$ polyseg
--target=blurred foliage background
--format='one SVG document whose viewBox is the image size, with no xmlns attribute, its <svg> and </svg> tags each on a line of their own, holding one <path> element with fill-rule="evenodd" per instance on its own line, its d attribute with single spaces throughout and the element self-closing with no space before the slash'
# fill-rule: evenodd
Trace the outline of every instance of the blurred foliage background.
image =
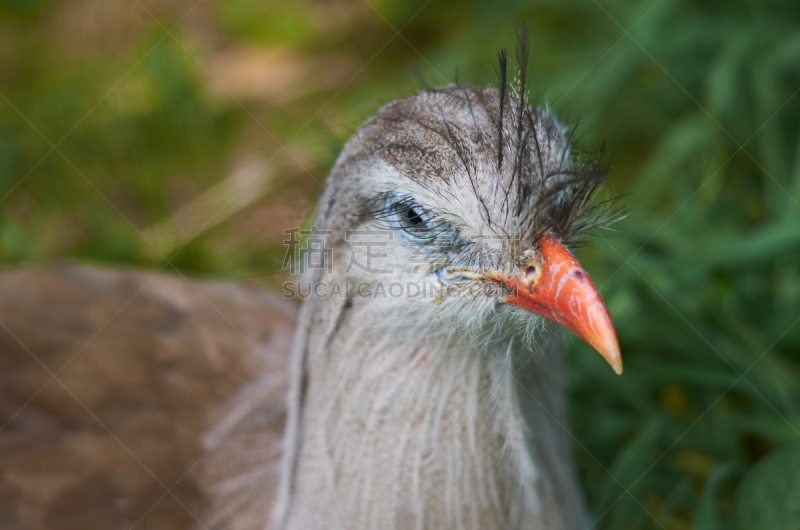
<svg viewBox="0 0 800 530">
<path fill-rule="evenodd" d="M 513 31 L 523 19 L 532 23 L 531 98 L 570 123 L 580 119 L 581 142 L 591 148 L 605 140 L 611 191 L 622 196 L 629 215 L 615 225 L 617 232 L 596 234 L 580 257 L 605 296 L 617 325 L 627 369 L 619 379 L 579 340 L 567 337 L 572 381 L 572 416 L 580 473 L 599 529 L 800 529 L 800 95 L 800 4 L 792 1 L 589 0 L 533 1 L 421 0 L 281 1 L 261 0 L 113 0 L 0 0 L 0 264 L 10 267 L 66 260 L 184 271 L 196 275 L 238 279 L 273 287 L 282 279 L 283 229 L 303 224 L 344 141 L 381 104 L 419 89 L 410 68 L 417 67 L 430 84 L 494 82 L 494 54 L 501 46 L 513 47 Z"/>
</svg>

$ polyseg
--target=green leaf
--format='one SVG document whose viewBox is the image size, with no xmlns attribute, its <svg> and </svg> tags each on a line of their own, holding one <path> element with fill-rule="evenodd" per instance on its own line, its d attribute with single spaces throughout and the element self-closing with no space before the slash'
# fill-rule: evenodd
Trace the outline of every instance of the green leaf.
<svg viewBox="0 0 800 530">
<path fill-rule="evenodd" d="M 716 503 L 720 487 L 725 479 L 733 473 L 736 469 L 736 463 L 729 462 L 718 466 L 711 472 L 708 478 L 698 505 L 693 518 L 694 530 L 719 530 L 723 527 L 717 510 Z"/>
<path fill-rule="evenodd" d="M 742 530 L 760 529 L 779 530 L 800 530 L 800 444 L 793 444 L 776 450 L 762 460 L 747 473 L 737 491 L 736 500 L 735 516 L 738 526 Z"/>
</svg>

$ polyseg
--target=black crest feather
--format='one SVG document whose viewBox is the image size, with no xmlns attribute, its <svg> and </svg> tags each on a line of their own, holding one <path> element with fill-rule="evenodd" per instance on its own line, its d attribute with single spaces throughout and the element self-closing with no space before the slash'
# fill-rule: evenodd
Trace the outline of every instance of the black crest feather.
<svg viewBox="0 0 800 530">
<path fill-rule="evenodd" d="M 505 49 L 501 49 L 498 53 L 500 84 L 499 118 L 497 126 L 498 130 L 497 161 L 497 167 L 499 171 L 502 167 L 503 151 L 503 117 L 507 90 L 508 86 L 507 79 L 507 53 Z"/>
</svg>

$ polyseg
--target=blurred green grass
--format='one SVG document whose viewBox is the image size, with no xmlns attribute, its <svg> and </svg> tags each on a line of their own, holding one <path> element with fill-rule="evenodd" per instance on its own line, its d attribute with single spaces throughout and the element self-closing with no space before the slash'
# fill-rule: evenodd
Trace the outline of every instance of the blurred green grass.
<svg viewBox="0 0 800 530">
<path fill-rule="evenodd" d="M 69 260 L 152 267 L 172 266 L 195 274 L 276 284 L 283 256 L 282 229 L 303 223 L 343 142 L 380 104 L 418 89 L 409 68 L 417 66 L 429 83 L 493 82 L 493 53 L 501 46 L 513 47 L 513 28 L 523 20 L 532 22 L 531 97 L 570 123 L 580 118 L 581 142 L 590 147 L 606 141 L 612 192 L 621 194 L 629 215 L 615 225 L 616 232 L 595 234 L 581 257 L 605 296 L 617 326 L 626 364 L 625 376 L 618 378 L 577 339 L 567 338 L 572 384 L 572 418 L 582 479 L 599 528 L 610 530 L 654 528 L 712 530 L 799 528 L 798 447 L 800 425 L 800 95 L 800 4 L 790 2 L 654 0 L 637 3 L 621 0 L 493 2 L 439 0 L 288 4 L 253 0 L 144 2 L 1 0 L 0 19 L 0 262 L 6 267 Z M 241 174 L 264 184 L 235 197 L 225 182 L 242 183 Z"/>
</svg>

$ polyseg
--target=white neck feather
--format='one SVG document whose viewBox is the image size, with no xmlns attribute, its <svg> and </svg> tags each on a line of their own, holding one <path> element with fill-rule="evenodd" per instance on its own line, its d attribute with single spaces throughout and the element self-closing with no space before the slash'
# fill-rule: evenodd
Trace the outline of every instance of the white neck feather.
<svg viewBox="0 0 800 530">
<path fill-rule="evenodd" d="M 288 444 L 300 444 L 289 492 L 284 491 L 284 528 L 467 529 L 506 528 L 557 529 L 578 528 L 583 520 L 583 507 L 571 461 L 569 436 L 566 428 L 563 374 L 559 355 L 546 355 L 536 359 L 507 339 L 492 350 L 480 352 L 441 338 L 432 342 L 386 334 L 358 325 L 360 315 L 353 309 L 332 337 L 310 337 L 306 362 L 307 384 L 300 428 Z"/>
</svg>

